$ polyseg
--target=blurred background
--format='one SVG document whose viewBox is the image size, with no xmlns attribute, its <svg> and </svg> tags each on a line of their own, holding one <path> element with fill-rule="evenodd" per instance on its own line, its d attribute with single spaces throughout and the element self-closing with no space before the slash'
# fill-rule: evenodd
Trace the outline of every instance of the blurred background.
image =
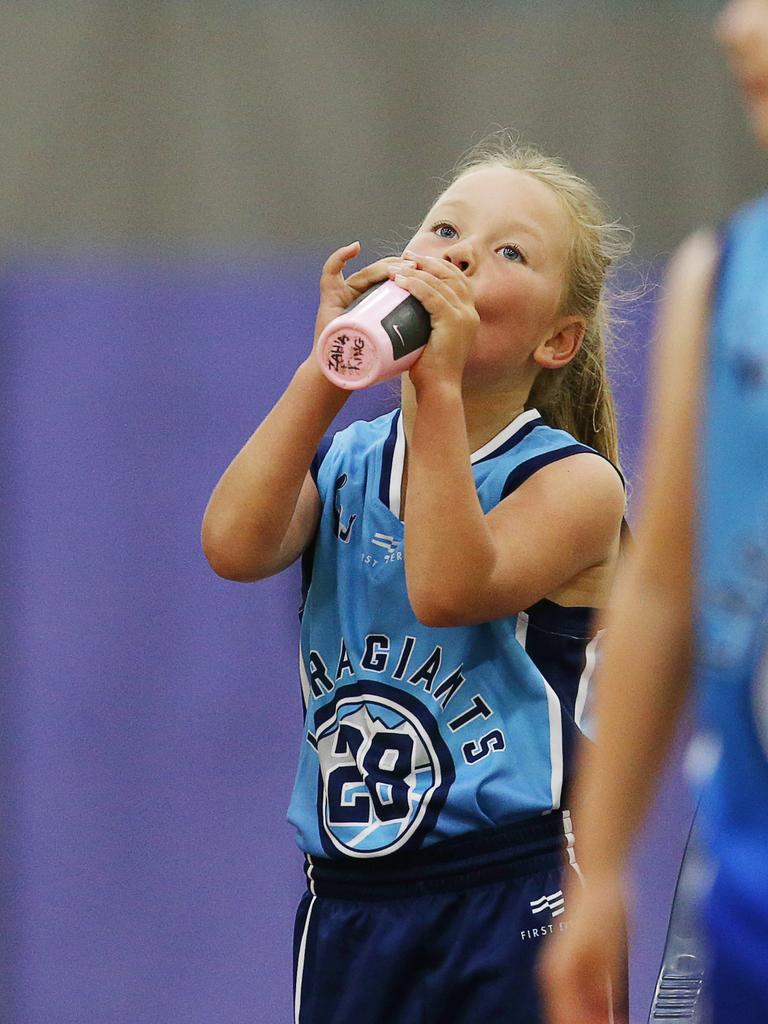
<svg viewBox="0 0 768 1024">
<path fill-rule="evenodd" d="M 10 1024 L 287 1024 L 291 1019 L 291 927 L 302 880 L 300 856 L 284 819 L 298 750 L 301 703 L 295 669 L 297 573 L 250 587 L 220 581 L 207 568 L 198 541 L 201 512 L 220 472 L 278 396 L 310 344 L 319 269 L 327 251 L 359 237 L 367 261 L 394 249 L 419 220 L 458 156 L 488 131 L 504 125 L 564 159 L 593 182 L 637 240 L 625 281 L 643 293 L 626 306 L 614 373 L 633 499 L 642 491 L 641 462 L 648 341 L 663 263 L 690 229 L 717 221 L 765 184 L 765 170 L 710 32 L 715 2 L 593 0 L 322 2 L 22 0 L 0 4 L 0 365 L 2 664 L 1 1020 Z M 636 852 L 635 927 L 632 966 L 632 1024 L 646 1021 L 690 809 L 677 757 Z M 341 422 L 391 407 L 393 393 L 385 388 L 352 399 Z"/>
</svg>

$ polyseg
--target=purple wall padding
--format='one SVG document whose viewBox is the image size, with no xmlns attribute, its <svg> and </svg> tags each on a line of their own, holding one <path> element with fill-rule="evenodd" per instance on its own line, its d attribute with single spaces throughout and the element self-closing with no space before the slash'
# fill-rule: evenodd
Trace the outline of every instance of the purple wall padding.
<svg viewBox="0 0 768 1024">
<path fill-rule="evenodd" d="M 0 419 L 4 458 L 2 580 L 4 620 L 3 765 L 5 779 L 2 905 L 8 1024 L 288 1023 L 291 1019 L 291 936 L 293 909 L 302 887 L 301 859 L 284 818 L 298 749 L 301 707 L 296 672 L 298 578 L 295 571 L 251 587 L 216 579 L 200 552 L 199 529 L 204 504 L 222 469 L 278 396 L 310 342 L 317 272 L 312 262 L 173 266 L 92 258 L 78 262 L 24 260 L 6 265 L 0 283 L 4 399 Z M 674 779 L 661 815 L 641 847 L 638 864 L 653 864 L 652 881 L 639 887 L 635 1004 L 647 1008 L 664 932 L 664 915 L 687 822 L 687 802 Z M 642 316 L 621 361 L 620 390 L 628 428 L 627 465 L 632 469 L 641 417 L 637 400 L 647 324 Z M 344 418 L 378 414 L 392 402 L 391 390 L 354 397 Z"/>
</svg>

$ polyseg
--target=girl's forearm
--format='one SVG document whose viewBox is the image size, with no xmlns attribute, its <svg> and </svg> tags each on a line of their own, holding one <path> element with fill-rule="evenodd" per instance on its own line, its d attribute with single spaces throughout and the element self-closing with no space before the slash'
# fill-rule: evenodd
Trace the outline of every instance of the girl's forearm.
<svg viewBox="0 0 768 1024">
<path fill-rule="evenodd" d="M 286 557 L 285 543 L 302 526 L 293 521 L 310 465 L 319 444 L 349 394 L 329 383 L 311 357 L 299 367 L 283 395 L 228 467 L 213 492 L 204 515 L 202 536 L 204 551 L 216 572 L 231 579 L 254 579 L 269 575 L 281 567 Z"/>
<path fill-rule="evenodd" d="M 465 615 L 478 579 L 488 579 L 493 564 L 494 549 L 474 483 L 460 385 L 438 382 L 419 390 L 408 459 L 408 486 L 405 510 L 405 564 L 409 595 L 416 615 L 428 625 L 452 625 L 458 609 Z"/>
</svg>

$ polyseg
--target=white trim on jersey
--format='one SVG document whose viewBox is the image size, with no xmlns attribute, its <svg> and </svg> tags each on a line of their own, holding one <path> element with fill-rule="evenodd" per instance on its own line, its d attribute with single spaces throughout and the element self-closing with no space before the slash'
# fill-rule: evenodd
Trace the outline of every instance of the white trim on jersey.
<svg viewBox="0 0 768 1024">
<path fill-rule="evenodd" d="M 527 633 L 529 621 L 529 615 L 525 612 L 518 613 L 515 629 L 515 637 L 517 641 L 524 650 L 526 650 Z"/>
<path fill-rule="evenodd" d="M 537 409 L 531 409 L 523 412 L 478 450 L 471 454 L 470 460 L 473 464 L 490 455 L 498 448 L 509 440 L 527 423 L 541 416 Z"/>
<path fill-rule="evenodd" d="M 397 431 L 391 466 L 389 494 L 389 507 L 391 511 L 397 518 L 401 518 L 401 505 L 402 483 L 405 461 L 406 448 L 403 418 L 402 412 L 398 412 L 397 421 Z"/>
<path fill-rule="evenodd" d="M 547 680 L 543 679 L 547 701 L 549 724 L 549 737 L 551 772 L 550 787 L 551 791 L 552 809 L 559 809 L 562 795 L 564 768 L 562 721 L 561 707 L 559 699 Z M 529 617 L 527 613 L 519 612 L 517 618 L 515 630 L 516 639 L 525 651 L 526 646 Z"/>
<path fill-rule="evenodd" d="M 574 719 L 576 726 L 580 728 L 585 706 L 587 701 L 589 687 L 595 668 L 597 656 L 597 652 L 604 630 L 599 630 L 585 648 L 585 665 L 579 680 L 574 712 Z"/>
<path fill-rule="evenodd" d="M 551 784 L 552 805 L 553 809 L 559 808 L 561 803 L 564 769 L 562 722 L 561 702 L 548 682 L 544 680 L 548 708 L 550 732 Z"/>
</svg>

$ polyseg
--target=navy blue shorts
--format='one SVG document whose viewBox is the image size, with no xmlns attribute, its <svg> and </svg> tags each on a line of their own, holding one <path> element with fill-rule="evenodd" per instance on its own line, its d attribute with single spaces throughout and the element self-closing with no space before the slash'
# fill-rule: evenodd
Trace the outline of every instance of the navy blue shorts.
<svg viewBox="0 0 768 1024">
<path fill-rule="evenodd" d="M 450 840 L 412 855 L 382 859 L 384 863 L 353 863 L 307 858 L 308 887 L 298 909 L 294 936 L 295 1024 L 539 1024 L 542 1020 L 534 966 L 547 936 L 568 926 L 563 896 L 563 874 L 569 858 L 562 814 L 550 814 L 500 829 Z"/>
</svg>

